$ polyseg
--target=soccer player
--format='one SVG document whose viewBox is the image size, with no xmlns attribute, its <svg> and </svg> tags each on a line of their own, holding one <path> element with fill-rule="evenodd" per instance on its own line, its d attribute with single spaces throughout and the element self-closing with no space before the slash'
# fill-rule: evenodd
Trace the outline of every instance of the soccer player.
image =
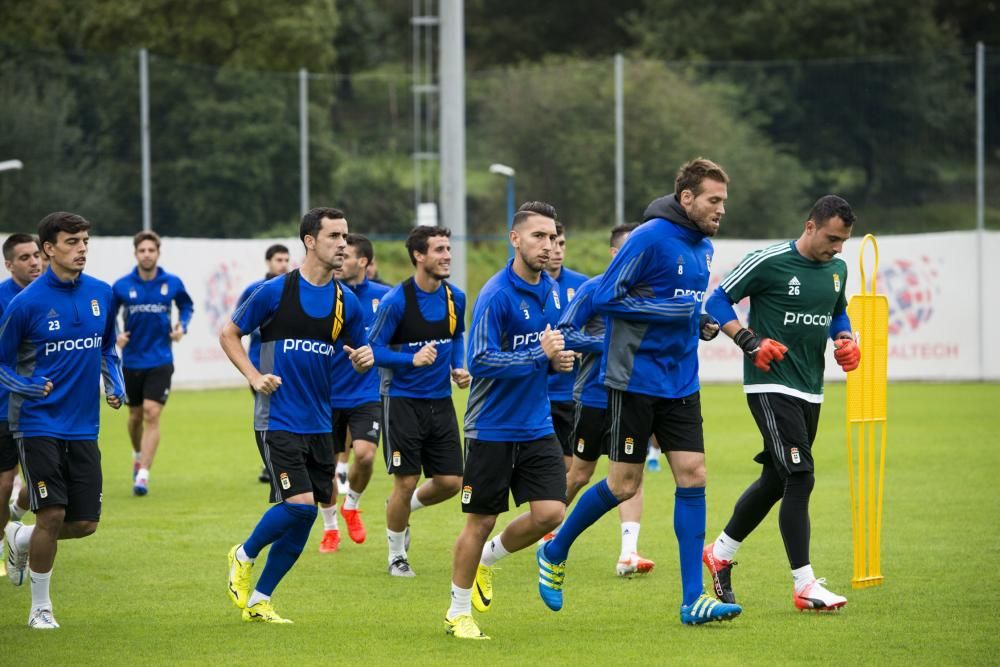
<svg viewBox="0 0 1000 667">
<path fill-rule="evenodd" d="M 237 302 L 237 308 L 253 293 L 259 285 L 278 276 L 283 275 L 289 271 L 290 257 L 289 249 L 284 244 L 273 244 L 266 249 L 265 256 L 267 270 L 264 278 L 253 282 L 244 290 Z M 260 368 L 260 349 L 261 345 L 259 329 L 249 333 L 249 343 L 248 356 L 254 367 Z M 261 483 L 270 483 L 270 477 L 266 466 L 263 466 L 258 478 Z M 255 393 L 252 386 L 251 393 Z"/>
<path fill-rule="evenodd" d="M 784 242 L 748 254 L 711 295 L 706 305 L 708 313 L 722 323 L 722 329 L 744 352 L 744 387 L 750 410 L 763 437 L 763 450 L 753 459 L 761 465 L 760 476 L 742 493 L 722 534 L 704 549 L 703 559 L 712 576 L 717 597 L 728 602 L 735 602 L 730 576 L 736 551 L 780 499 L 778 524 L 794 579 L 793 603 L 800 609 L 833 610 L 846 605 L 847 599 L 824 588 L 825 579 L 815 579 L 809 552 L 810 539 L 809 500 L 814 483 L 814 463 L 812 453 L 823 396 L 824 353 L 828 334 L 834 341 L 836 360 L 846 373 L 858 367 L 860 356 L 846 311 L 845 291 L 847 270 L 845 262 L 835 257 L 849 238 L 856 218 L 849 204 L 839 196 L 827 195 L 815 202 L 798 240 Z M 731 304 L 750 298 L 749 328 L 742 327 Z"/>
<path fill-rule="evenodd" d="M 567 473 L 573 461 L 573 444 L 574 412 L 573 389 L 576 378 L 576 369 L 572 372 L 549 375 L 548 388 L 553 424 L 556 436 L 562 447 Z M 579 288 L 588 279 L 584 274 L 574 271 L 564 266 L 566 243 L 565 229 L 562 223 L 556 222 L 557 237 L 546 270 L 547 274 L 557 283 L 560 303 L 564 309 L 570 304 Z"/>
<path fill-rule="evenodd" d="M 451 380 L 463 389 L 471 384 L 471 377 L 464 367 L 464 333 L 465 294 L 446 280 L 450 274 L 450 229 L 417 225 L 408 235 L 406 247 L 415 271 L 413 276 L 394 288 L 383 298 L 371 335 L 372 346 L 382 374 L 383 444 L 387 470 L 393 477 L 393 488 L 386 506 L 389 575 L 403 577 L 415 576 L 408 559 L 407 531 L 411 512 L 446 500 L 457 494 L 461 485 L 463 468 L 461 442 L 452 397 Z M 422 468 L 426 481 L 417 488 Z"/>
<path fill-rule="evenodd" d="M 141 231 L 134 236 L 133 243 L 137 265 L 133 271 L 113 283 L 114 303 L 114 317 L 123 310 L 123 328 L 116 341 L 121 348 L 129 414 L 127 426 L 134 454 L 133 473 L 133 495 L 144 496 L 148 493 L 149 475 L 160 440 L 160 416 L 168 399 L 173 371 L 172 344 L 180 341 L 186 333 L 193 313 L 193 302 L 180 278 L 158 266 L 161 242 L 159 235 L 152 231 Z M 173 304 L 178 309 L 178 321 L 171 325 Z"/>
<path fill-rule="evenodd" d="M 707 340 L 718 334 L 718 325 L 700 314 L 700 305 L 708 284 L 713 247 L 709 238 L 717 233 L 726 206 L 728 177 L 719 165 L 700 157 L 683 165 L 678 171 L 674 193 L 653 201 L 644 213 L 645 222 L 631 234 L 606 271 L 592 297 L 596 312 L 608 316 L 601 375 L 607 388 L 610 432 L 609 476 L 591 487 L 583 494 L 554 539 L 538 547 L 539 592 L 544 603 L 555 612 L 562 608 L 566 560 L 574 540 L 590 525 L 620 503 L 634 496 L 641 486 L 648 439 L 653 434 L 664 449 L 675 480 L 674 530 L 678 541 L 683 596 L 679 615 L 683 624 L 694 624 L 733 618 L 741 612 L 739 605 L 720 603 L 703 592 L 701 560 L 705 528 L 705 457 L 699 391 L 697 349 L 700 337 Z"/>
<path fill-rule="evenodd" d="M 0 318 L 12 299 L 41 274 L 41 262 L 39 245 L 35 238 L 29 234 L 15 233 L 6 239 L 2 247 L 5 266 L 11 277 L 0 284 Z M 8 414 L 9 392 L 0 385 L 0 528 L 4 528 L 11 517 L 18 521 L 28 509 L 28 491 L 26 486 L 21 487 L 16 501 L 9 505 L 17 473 L 18 455 L 16 444 L 9 427 Z"/>
<path fill-rule="evenodd" d="M 272 507 L 265 512 L 247 540 L 229 550 L 228 594 L 247 622 L 291 623 L 277 613 L 269 600 L 275 588 L 300 555 L 317 514 L 316 498 L 331 498 L 334 464 L 329 401 L 335 355 L 349 355 L 354 371 L 365 372 L 373 365 L 373 356 L 366 337 L 363 314 L 356 296 L 332 278 L 333 270 L 342 264 L 348 228 L 344 213 L 334 208 L 314 208 L 304 215 L 300 224 L 300 237 L 307 252 L 301 268 L 263 283 L 235 312 L 220 334 L 220 346 L 256 392 L 254 426 L 261 458 L 270 471 Z M 261 367 L 253 367 L 239 338 L 259 328 L 261 336 Z M 251 576 L 255 557 L 270 543 L 267 561 L 251 593 Z"/>
<path fill-rule="evenodd" d="M 576 355 L 564 349 L 563 335 L 554 327 L 561 312 L 555 283 L 545 272 L 556 237 L 554 206 L 539 201 L 523 204 L 514 216 L 509 236 L 515 257 L 483 286 L 474 306 L 468 349 L 469 370 L 473 378 L 465 417 L 466 459 L 461 500 L 467 521 L 455 544 L 450 607 L 445 618 L 446 632 L 462 639 L 488 639 L 470 615 L 473 603 L 481 613 L 489 610 L 493 601 L 493 570 L 498 559 L 533 544 L 560 523 L 565 512 L 566 480 L 561 447 L 554 435 L 547 391 L 548 371 L 570 372 Z M 530 510 L 512 520 L 500 534 L 487 542 L 499 514 L 508 510 L 508 496 L 512 493 L 517 506 L 528 501 Z"/>
<path fill-rule="evenodd" d="M 567 506 L 571 503 L 578 493 L 591 479 L 599 456 L 608 454 L 607 393 L 600 376 L 601 359 L 604 353 L 605 317 L 594 310 L 592 297 L 601 280 L 603 274 L 588 280 L 581 285 L 559 323 L 567 349 L 584 353 L 573 391 L 573 397 L 575 402 L 572 464 L 567 476 Z M 648 573 L 655 566 L 654 562 L 638 554 L 638 541 L 643 502 L 641 485 L 635 495 L 619 505 L 621 528 L 621 553 L 615 568 L 618 576 Z M 610 256 L 614 257 L 629 235 L 638 225 L 633 222 L 613 227 L 610 237 Z"/>
<path fill-rule="evenodd" d="M 116 348 L 112 288 L 106 283 L 83 273 L 87 258 L 90 223 L 79 215 L 57 211 L 40 220 L 38 231 L 41 248 L 50 258 L 50 268 L 11 300 L 0 325 L 0 384 L 10 391 L 10 430 L 14 433 L 36 523 L 28 527 L 15 520 L 7 525 L 8 576 L 15 585 L 22 585 L 27 569 L 32 601 L 27 625 L 35 629 L 58 629 L 49 592 L 58 540 L 80 538 L 94 534 L 100 519 L 102 498 L 102 473 L 97 439 L 100 414 L 99 378 L 103 377 L 107 403 L 116 410 L 121 406 L 125 390 Z"/>
<path fill-rule="evenodd" d="M 363 543 L 366 538 L 366 530 L 358 508 L 361 495 L 370 481 L 382 420 L 381 405 L 379 401 L 379 376 L 374 372 L 359 375 L 348 371 L 349 360 L 344 356 L 336 358 L 331 391 L 332 429 L 335 454 L 347 453 L 348 434 L 355 452 L 355 463 L 350 472 L 350 483 L 342 509 L 350 538 L 356 543 Z M 372 243 L 361 234 L 348 234 L 339 278 L 356 296 L 361 306 L 366 331 L 371 327 L 388 287 L 368 280 L 364 268 L 373 255 Z M 333 552 L 339 548 L 340 536 L 337 515 L 337 489 L 334 483 L 334 492 L 328 500 L 319 502 L 324 525 L 324 535 L 319 548 L 321 552 Z"/>
</svg>

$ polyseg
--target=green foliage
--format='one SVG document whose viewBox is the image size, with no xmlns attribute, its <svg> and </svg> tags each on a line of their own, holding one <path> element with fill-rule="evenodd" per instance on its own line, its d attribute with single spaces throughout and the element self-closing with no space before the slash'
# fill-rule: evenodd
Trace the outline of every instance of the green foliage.
<svg viewBox="0 0 1000 667">
<path fill-rule="evenodd" d="M 640 549 L 657 563 L 651 574 L 623 581 L 613 574 L 621 537 L 617 513 L 608 513 L 578 540 L 568 562 L 565 608 L 556 615 L 544 608 L 537 596 L 537 573 L 531 547 L 501 561 L 493 610 L 477 617 L 492 641 L 460 642 L 444 635 L 442 618 L 448 606 L 453 544 L 465 522 L 457 497 L 413 514 L 410 556 L 417 577 L 403 581 L 387 576 L 383 502 L 391 487 L 380 460 L 361 504 L 370 536 L 359 546 L 344 537 L 338 554 L 319 554 L 320 521 L 296 565 L 275 591 L 274 605 L 296 624 L 270 628 L 243 623 L 225 594 L 225 565 L 228 548 L 245 538 L 266 508 L 267 488 L 256 480 L 261 465 L 253 439 L 250 395 L 244 387 L 222 391 L 173 391 L 161 421 L 162 439 L 148 497 L 131 496 L 131 455 L 124 414 L 105 409 L 102 415 L 104 486 L 102 521 L 94 536 L 61 542 L 50 586 L 60 630 L 41 636 L 26 627 L 31 591 L 1 582 L 0 627 L 4 627 L 4 664 L 102 665 L 140 656 L 145 664 L 212 665 L 244 660 L 291 665 L 360 661 L 367 665 L 546 664 L 643 664 L 783 665 L 803 662 L 803 657 L 827 656 L 851 665 L 995 664 L 995 621 L 982 605 L 1000 593 L 996 577 L 979 576 L 976 595 L 963 595 L 973 573 L 991 573 L 1000 549 L 992 508 L 1000 505 L 999 448 L 988 446 L 1000 426 L 996 410 L 1000 389 L 997 384 L 892 384 L 891 389 L 882 561 L 884 585 L 852 591 L 850 516 L 844 435 L 843 384 L 829 386 L 814 450 L 818 477 L 810 506 L 813 565 L 831 589 L 849 598 L 846 608 L 830 616 L 798 613 L 793 607 L 787 559 L 779 536 L 776 507 L 741 549 L 732 580 L 745 614 L 731 623 L 693 628 L 678 623 L 679 587 L 676 543 L 671 520 L 675 486 L 668 471 L 646 475 Z M 739 385 L 706 386 L 702 393 L 708 463 L 707 540 L 721 531 L 738 496 L 760 471 L 752 459 L 761 442 Z M 495 534 L 526 508 L 512 509 L 498 519 Z M 930 465 L 940 459 L 945 442 L 949 459 L 974 465 Z M 466 392 L 455 392 L 459 416 L 465 409 Z M 600 461 L 595 480 L 606 474 L 606 462 Z"/>
</svg>

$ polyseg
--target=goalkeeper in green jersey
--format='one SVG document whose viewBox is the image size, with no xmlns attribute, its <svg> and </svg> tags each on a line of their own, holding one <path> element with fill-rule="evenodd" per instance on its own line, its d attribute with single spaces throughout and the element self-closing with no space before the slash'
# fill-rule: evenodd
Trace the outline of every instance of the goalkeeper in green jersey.
<svg viewBox="0 0 1000 667">
<path fill-rule="evenodd" d="M 753 459 L 762 465 L 760 476 L 743 492 L 723 533 L 704 549 L 703 560 L 712 575 L 717 596 L 726 603 L 736 603 L 731 584 L 732 561 L 739 547 L 780 499 L 779 526 L 794 579 L 794 604 L 800 609 L 833 610 L 846 605 L 847 599 L 824 588 L 825 579 L 815 579 L 809 556 L 810 530 L 808 503 L 815 480 L 812 452 L 823 396 L 824 355 L 828 337 L 834 340 L 836 361 L 847 372 L 857 367 L 860 356 L 846 311 L 845 289 L 847 270 L 845 262 L 836 256 L 850 237 L 855 215 L 846 200 L 830 194 L 815 202 L 799 238 L 749 253 L 722 282 L 706 303 L 706 312 L 722 324 L 722 329 L 744 352 L 744 387 L 750 409 L 763 437 L 764 449 Z M 749 327 L 741 325 L 732 305 L 746 297 L 750 298 Z"/>
</svg>

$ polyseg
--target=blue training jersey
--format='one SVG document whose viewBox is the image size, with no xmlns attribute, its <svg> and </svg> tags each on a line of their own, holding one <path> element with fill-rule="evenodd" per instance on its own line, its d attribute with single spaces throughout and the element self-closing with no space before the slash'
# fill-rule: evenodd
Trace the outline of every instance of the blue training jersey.
<svg viewBox="0 0 1000 667">
<path fill-rule="evenodd" d="M 564 266 L 561 270 L 559 276 L 555 281 L 558 287 L 559 298 L 561 307 L 565 311 L 574 299 L 580 286 L 587 281 L 587 275 L 569 269 Z M 573 390 L 576 377 L 579 369 L 575 366 L 573 371 L 569 373 L 552 373 L 548 379 L 548 393 L 551 401 L 573 401 Z"/>
<path fill-rule="evenodd" d="M 697 348 L 699 341 L 699 319 L 708 281 L 714 249 L 709 239 L 698 231 L 686 228 L 662 218 L 653 218 L 633 231 L 606 271 L 593 298 L 596 310 L 609 318 L 601 374 L 606 387 L 664 398 L 681 398 L 699 390 Z"/>
<path fill-rule="evenodd" d="M 555 327 L 561 313 L 555 282 L 543 271 L 539 285 L 531 285 L 516 275 L 509 260 L 507 266 L 495 275 L 484 285 L 475 302 L 468 344 L 469 373 L 473 376 L 465 418 L 465 433 L 467 437 L 488 441 L 521 442 L 535 440 L 554 433 L 546 384 L 551 364 L 538 341 L 547 324 Z"/>
<path fill-rule="evenodd" d="M 462 291 L 449 283 L 446 288 L 443 282 L 435 292 L 425 292 L 412 280 L 416 304 L 422 322 L 405 322 L 407 306 L 404 284 L 396 285 L 383 298 L 375 324 L 370 332 L 374 354 L 381 373 L 381 393 L 387 396 L 434 399 L 445 398 L 451 395 L 451 369 L 464 368 L 464 325 L 466 297 Z M 438 354 L 433 364 L 417 368 L 413 366 L 413 356 L 433 339 Z M 407 331 L 419 332 L 423 329 L 430 331 L 440 329 L 441 336 L 404 336 Z M 448 291 L 453 299 L 449 313 Z"/>
<path fill-rule="evenodd" d="M 261 341 L 259 329 L 256 329 L 249 333 L 248 357 L 255 368 L 260 368 L 260 353 Z M 268 280 L 268 278 L 255 281 L 246 287 L 236 303 L 236 310 L 240 307 L 259 286 Z"/>
<path fill-rule="evenodd" d="M 176 304 L 179 314 L 179 322 L 186 334 L 193 312 L 193 303 L 180 278 L 157 266 L 156 275 L 150 280 L 142 280 L 137 266 L 132 272 L 116 281 L 113 286 L 114 304 L 113 316 L 117 316 L 120 308 L 124 313 L 124 330 L 130 333 L 129 343 L 122 349 L 122 362 L 125 369 L 147 369 L 173 363 L 171 332 L 171 305 Z"/>
<path fill-rule="evenodd" d="M 0 283 L 0 322 L 2 319 L 3 315 L 12 299 L 24 289 L 12 278 L 10 278 Z M 0 385 L 0 422 L 8 422 L 9 391 L 4 386 Z"/>
<path fill-rule="evenodd" d="M 593 296 L 604 274 L 588 280 L 579 287 L 574 299 L 565 310 L 559 322 L 559 329 L 563 332 L 566 348 L 583 354 L 573 389 L 573 400 L 587 407 L 607 409 L 607 391 L 600 376 L 600 369 L 603 356 L 606 325 L 605 317 L 597 312 L 594 307 Z"/>
<path fill-rule="evenodd" d="M 344 343 L 356 348 L 367 344 L 363 313 L 356 296 L 333 280 L 322 286 L 310 285 L 296 270 L 263 283 L 234 311 L 232 319 L 243 335 L 260 328 L 262 339 L 259 372 L 279 376 L 283 382 L 272 395 L 257 394 L 255 399 L 254 429 L 259 431 L 281 430 L 302 434 L 327 433 L 331 431 L 332 421 L 329 401 L 335 368 L 335 356 L 345 356 Z M 286 291 L 298 296 L 293 304 L 290 296 L 283 300 L 290 277 L 297 282 Z M 336 300 L 339 293 L 342 310 L 339 319 Z M 285 315 L 277 317 L 284 306 Z M 338 320 L 342 323 L 335 329 Z"/>
<path fill-rule="evenodd" d="M 379 374 L 374 369 L 362 374 L 354 372 L 349 357 L 345 355 L 334 355 L 334 369 L 330 405 L 332 409 L 352 408 L 369 402 L 379 402 Z M 374 322 L 383 297 L 390 288 L 380 283 L 372 282 L 366 279 L 357 285 L 348 285 L 342 282 L 342 287 L 353 292 L 358 299 L 364 320 L 364 324 L 370 339 L 370 328 Z"/>
<path fill-rule="evenodd" d="M 16 296 L 7 307 L 0 329 L 0 382 L 10 391 L 9 412 L 10 428 L 15 437 L 50 437 L 69 440 L 95 440 L 98 434 L 101 396 L 98 379 L 103 377 L 106 394 L 125 399 L 125 394 L 120 362 L 116 349 L 112 291 L 109 284 L 84 274 L 69 282 L 63 282 L 49 269 Z M 48 379 L 54 386 L 48 396 L 43 396 L 43 387 Z"/>
</svg>

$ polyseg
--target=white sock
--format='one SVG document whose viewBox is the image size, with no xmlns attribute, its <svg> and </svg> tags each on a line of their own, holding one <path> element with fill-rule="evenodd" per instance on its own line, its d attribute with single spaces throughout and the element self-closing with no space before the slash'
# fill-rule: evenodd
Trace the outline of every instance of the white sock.
<svg viewBox="0 0 1000 667">
<path fill-rule="evenodd" d="M 499 534 L 485 544 L 483 550 L 480 563 L 489 567 L 495 565 L 495 563 L 510 554 L 503 545 Z"/>
<path fill-rule="evenodd" d="M 31 535 L 32 535 L 35 525 L 25 525 L 17 533 L 15 546 L 18 550 L 25 551 L 29 549 Z"/>
<path fill-rule="evenodd" d="M 252 607 L 260 602 L 270 600 L 270 596 L 261 593 L 255 589 L 251 595 L 247 603 L 247 607 Z"/>
<path fill-rule="evenodd" d="M 15 499 L 15 501 L 11 503 L 9 509 L 12 520 L 21 520 L 28 510 L 28 508 L 21 508 Z"/>
<path fill-rule="evenodd" d="M 637 522 L 621 522 L 621 559 L 625 559 L 631 556 L 631 554 L 637 552 L 637 546 L 640 529 L 640 524 Z"/>
<path fill-rule="evenodd" d="M 405 531 L 397 532 L 391 530 L 387 528 L 386 530 L 389 552 L 389 563 L 391 564 L 396 558 L 401 557 L 405 558 L 407 554 L 404 546 L 405 540 Z"/>
<path fill-rule="evenodd" d="M 733 560 L 742 542 L 734 540 L 723 531 L 716 540 L 713 547 L 713 555 L 718 560 L 730 562 Z"/>
<path fill-rule="evenodd" d="M 647 453 L 646 461 L 653 459 L 658 459 L 661 453 L 661 449 L 655 445 L 650 442 L 648 446 Z"/>
<path fill-rule="evenodd" d="M 142 481 L 148 482 L 150 474 L 148 468 L 140 468 L 136 476 L 136 482 L 144 482 Z"/>
<path fill-rule="evenodd" d="M 133 457 L 134 461 L 139 461 L 140 459 L 141 452 L 139 451 L 133 451 Z"/>
<path fill-rule="evenodd" d="M 360 502 L 361 494 L 362 493 L 349 488 L 343 507 L 346 510 L 353 510 L 357 509 Z"/>
<path fill-rule="evenodd" d="M 411 496 L 410 505 L 410 509 L 411 513 L 425 507 L 423 503 L 422 504 L 418 498 L 419 487 Z"/>
<path fill-rule="evenodd" d="M 348 473 L 348 464 L 345 462 L 338 462 L 336 465 L 336 469 L 335 471 L 337 475 L 344 474 Z"/>
<path fill-rule="evenodd" d="M 795 592 L 799 592 L 808 584 L 815 580 L 815 576 L 810 563 L 800 568 L 792 570 L 792 575 L 794 579 Z"/>
<path fill-rule="evenodd" d="M 32 571 L 29 566 L 28 570 L 30 581 L 32 601 L 31 612 L 41 609 L 52 609 L 52 605 L 49 592 L 50 586 L 51 570 L 46 573 L 39 573 Z"/>
<path fill-rule="evenodd" d="M 246 553 L 244 549 L 243 545 L 240 545 L 237 550 L 235 555 L 237 560 L 242 563 L 254 562 L 254 559 L 250 558 Z"/>
<path fill-rule="evenodd" d="M 472 588 L 461 588 L 452 581 L 451 588 L 451 603 L 447 615 L 447 619 L 453 619 L 460 615 L 467 614 L 471 614 L 471 602 Z"/>
<path fill-rule="evenodd" d="M 329 507 L 327 507 L 320 505 L 319 510 L 322 516 L 324 526 L 324 530 L 339 530 L 336 504 Z"/>
</svg>

